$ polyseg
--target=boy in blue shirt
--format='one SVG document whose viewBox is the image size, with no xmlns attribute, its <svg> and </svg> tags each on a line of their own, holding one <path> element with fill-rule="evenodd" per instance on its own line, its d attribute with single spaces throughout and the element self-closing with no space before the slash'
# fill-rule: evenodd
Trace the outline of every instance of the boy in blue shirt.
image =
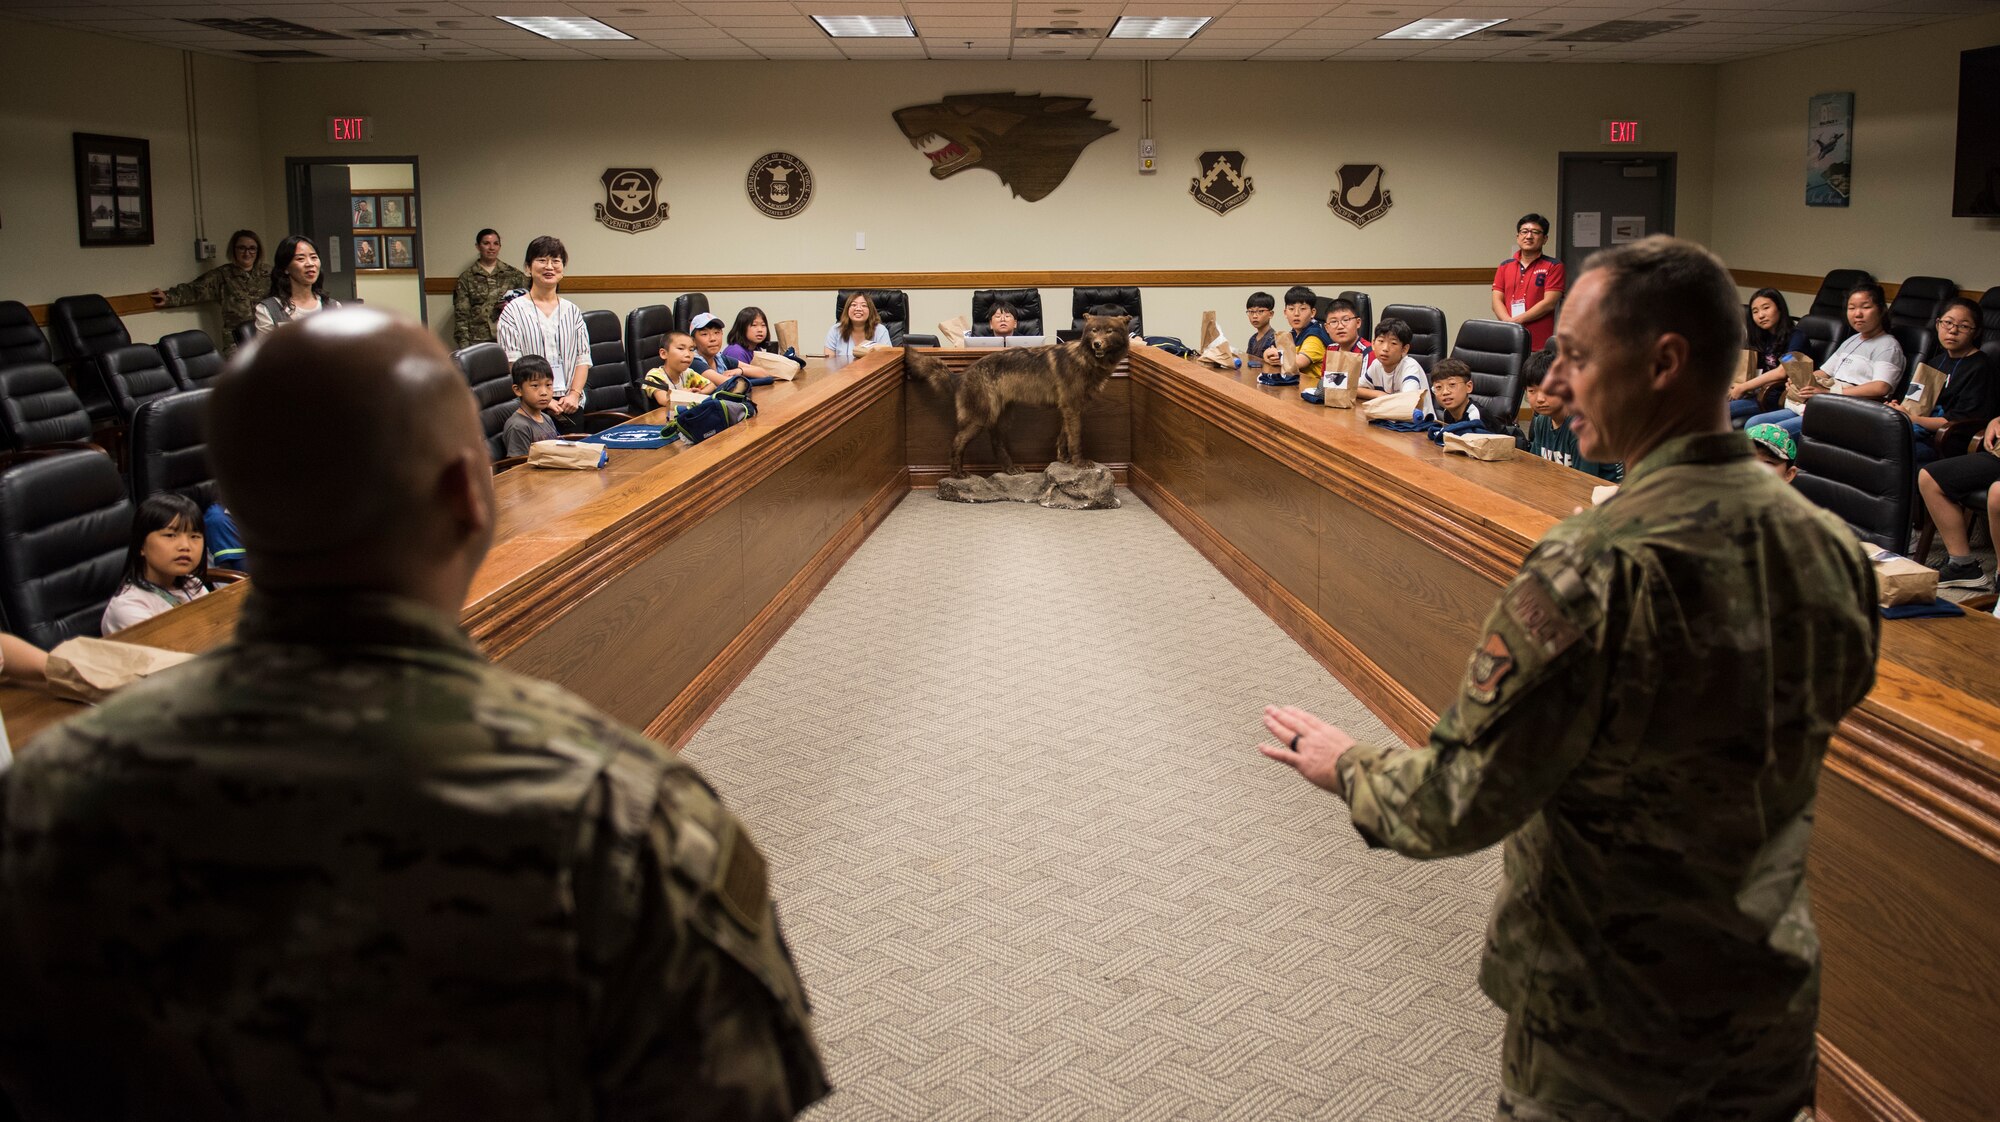
<svg viewBox="0 0 2000 1122">
<path fill-rule="evenodd" d="M 1563 403 L 1553 395 L 1542 393 L 1542 387 L 1555 357 L 1544 348 L 1531 355 L 1524 371 L 1527 401 L 1534 412 L 1525 447 L 1546 460 L 1615 483 L 1622 481 L 1622 464 L 1592 462 L 1581 455 L 1576 437 L 1570 427 L 1570 418 Z"/>
<path fill-rule="evenodd" d="M 690 368 L 718 386 L 739 373 L 751 373 L 738 369 L 742 365 L 739 361 L 724 354 L 725 331 L 721 318 L 713 313 L 705 312 L 695 315 L 690 327 L 696 353 Z"/>
<path fill-rule="evenodd" d="M 1468 365 L 1457 359 L 1444 359 L 1436 363 L 1430 378 L 1430 397 L 1428 413 L 1431 419 L 1445 425 L 1457 424 L 1468 420 L 1483 420 L 1479 408 L 1471 399 L 1473 384 L 1472 373 Z"/>
<path fill-rule="evenodd" d="M 1267 292 L 1259 291 L 1251 294 L 1246 301 L 1246 315 L 1250 325 L 1250 335 L 1243 350 L 1248 368 L 1261 371 L 1263 355 L 1275 346 L 1275 331 L 1270 327 L 1276 308 L 1275 299 Z"/>
</svg>

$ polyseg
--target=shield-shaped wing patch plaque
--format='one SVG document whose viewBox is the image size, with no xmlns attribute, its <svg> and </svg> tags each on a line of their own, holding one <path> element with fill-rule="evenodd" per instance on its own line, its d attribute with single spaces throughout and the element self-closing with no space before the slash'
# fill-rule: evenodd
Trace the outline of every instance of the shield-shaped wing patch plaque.
<svg viewBox="0 0 2000 1122">
<path fill-rule="evenodd" d="M 1190 192 L 1196 201 L 1220 216 L 1248 201 L 1254 190 L 1253 181 L 1244 174 L 1245 156 L 1239 151 L 1208 151 L 1199 156 L 1200 175 L 1191 181 Z"/>
<path fill-rule="evenodd" d="M 1378 164 L 1344 165 L 1338 169 L 1336 186 L 1329 199 L 1329 205 L 1335 214 L 1360 228 L 1383 216 L 1392 206 L 1391 194 L 1383 185 L 1384 169 Z"/>
</svg>

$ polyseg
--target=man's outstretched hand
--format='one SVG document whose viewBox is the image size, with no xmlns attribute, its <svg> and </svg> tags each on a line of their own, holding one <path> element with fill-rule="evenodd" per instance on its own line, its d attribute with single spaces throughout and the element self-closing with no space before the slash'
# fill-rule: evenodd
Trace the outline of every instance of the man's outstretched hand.
<svg viewBox="0 0 2000 1122">
<path fill-rule="evenodd" d="M 1357 743 L 1345 732 L 1296 707 L 1270 707 L 1264 710 L 1264 723 L 1277 742 L 1259 744 L 1259 750 L 1267 757 L 1285 764 L 1316 785 L 1339 794 L 1344 792 L 1336 765 L 1341 756 Z"/>
</svg>

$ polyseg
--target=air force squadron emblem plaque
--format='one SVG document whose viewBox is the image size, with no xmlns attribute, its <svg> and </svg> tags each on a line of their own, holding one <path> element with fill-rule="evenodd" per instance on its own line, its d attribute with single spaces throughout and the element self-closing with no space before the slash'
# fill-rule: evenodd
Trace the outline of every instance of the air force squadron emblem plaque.
<svg viewBox="0 0 2000 1122">
<path fill-rule="evenodd" d="M 1249 200 L 1254 190 L 1253 181 L 1243 174 L 1246 159 L 1240 151 L 1209 151 L 1201 154 L 1198 161 L 1201 175 L 1191 181 L 1190 193 L 1196 201 L 1221 216 Z"/>
<path fill-rule="evenodd" d="M 612 230 L 629 233 L 636 233 L 655 228 L 668 218 L 668 204 L 659 196 L 659 176 L 653 168 L 610 168 L 600 177 L 605 191 L 605 201 L 595 205 L 595 219 Z"/>
<path fill-rule="evenodd" d="M 1384 171 L 1380 164 L 1344 165 L 1338 169 L 1336 186 L 1329 199 L 1329 205 L 1335 214 L 1360 228 L 1383 216 L 1392 206 L 1391 193 L 1382 186 Z"/>
</svg>

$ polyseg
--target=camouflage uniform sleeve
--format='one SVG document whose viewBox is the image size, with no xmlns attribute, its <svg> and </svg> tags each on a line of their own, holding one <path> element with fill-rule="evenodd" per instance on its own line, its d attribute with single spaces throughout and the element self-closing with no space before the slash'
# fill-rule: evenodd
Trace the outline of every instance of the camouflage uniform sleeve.
<svg viewBox="0 0 2000 1122">
<path fill-rule="evenodd" d="M 223 279 L 218 269 L 212 269 L 191 280 L 165 289 L 167 308 L 220 300 Z"/>
<path fill-rule="evenodd" d="M 461 274 L 455 286 L 452 300 L 454 323 L 454 347 L 461 350 L 471 345 L 474 337 L 475 310 L 468 288 L 467 276 Z"/>
<path fill-rule="evenodd" d="M 1593 580 L 1573 567 L 1567 547 L 1544 544 L 1532 554 L 1485 622 L 1485 639 L 1471 658 L 1458 700 L 1442 716 L 1421 749 L 1359 745 L 1342 755 L 1338 769 L 1356 828 L 1372 846 L 1386 846 L 1417 859 L 1467 854 L 1498 842 L 1538 811 L 1582 758 L 1595 737 L 1616 670 L 1606 606 L 1619 604 L 1621 580 L 1599 574 Z"/>
<path fill-rule="evenodd" d="M 589 1026 L 601 1119 L 757 1122 L 790 1118 L 828 1093 L 828 1083 L 812 1034 L 808 1004 L 767 891 L 765 862 L 747 832 L 691 769 L 670 765 L 662 775 L 655 750 L 623 754 L 612 766 L 596 795 L 593 834 L 581 851 L 576 884 L 582 969 L 597 982 L 598 999 Z"/>
</svg>

